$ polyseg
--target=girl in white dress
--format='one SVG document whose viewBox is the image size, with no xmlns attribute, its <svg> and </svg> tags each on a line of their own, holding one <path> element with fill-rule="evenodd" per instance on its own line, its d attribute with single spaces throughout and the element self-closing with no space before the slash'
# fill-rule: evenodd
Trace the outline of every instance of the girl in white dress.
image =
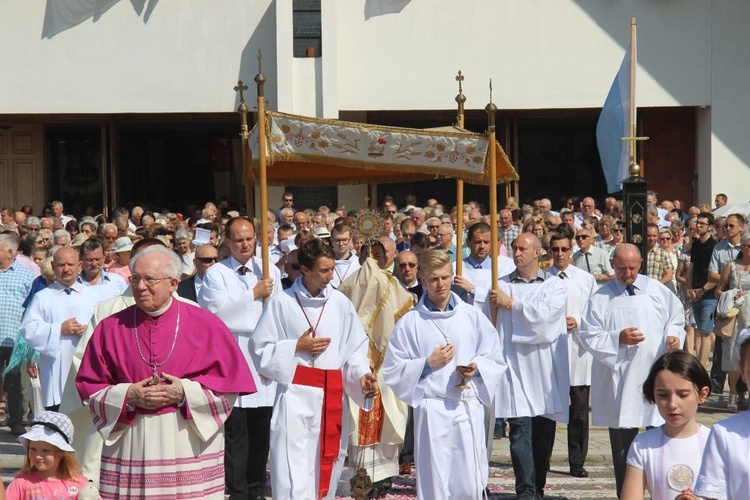
<svg viewBox="0 0 750 500">
<path fill-rule="evenodd" d="M 750 498 L 750 411 L 745 411 L 735 416 L 713 424 L 706 446 L 700 471 L 694 493 L 702 498 L 722 500 Z M 739 367 L 743 381 L 750 382 L 750 327 L 739 332 L 735 347 L 735 354 L 739 359 Z"/>
<path fill-rule="evenodd" d="M 710 392 L 710 377 L 696 357 L 682 350 L 675 350 L 665 354 L 656 360 L 643 386 L 644 397 L 648 401 L 657 405 L 658 410 L 665 422 L 663 426 L 651 429 L 637 436 L 631 446 L 627 459 L 627 469 L 621 496 L 623 500 L 642 500 L 646 489 L 653 500 L 694 499 L 692 491 L 701 463 L 701 458 L 710 430 L 696 422 L 695 415 L 699 405 L 705 401 Z"/>
</svg>

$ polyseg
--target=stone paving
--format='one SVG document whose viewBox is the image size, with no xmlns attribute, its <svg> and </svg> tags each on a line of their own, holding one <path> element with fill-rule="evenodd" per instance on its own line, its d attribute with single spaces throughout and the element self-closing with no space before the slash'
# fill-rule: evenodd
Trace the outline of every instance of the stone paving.
<svg viewBox="0 0 750 500">
<path fill-rule="evenodd" d="M 565 426 L 558 425 L 545 497 L 551 499 L 588 499 L 615 498 L 614 474 L 611 464 L 611 457 L 607 428 L 592 427 L 590 434 L 589 452 L 586 468 L 590 475 L 588 478 L 575 478 L 569 475 L 567 460 L 567 435 Z M 490 470 L 489 500 L 509 500 L 515 498 L 514 489 L 514 478 L 510 459 L 508 439 L 495 439 L 493 449 L 493 457 Z M 23 448 L 9 431 L 7 427 L 1 427 L 0 432 L 0 463 L 3 481 L 7 485 L 23 464 Z M 711 396 L 705 405 L 700 408 L 697 419 L 700 423 L 710 427 L 713 423 L 733 415 L 726 411 L 727 395 Z M 413 475 L 405 477 L 400 477 L 395 481 L 393 489 L 383 498 L 387 500 L 416 499 L 415 480 Z M 342 478 L 338 491 L 341 499 L 348 499 L 349 485 Z"/>
</svg>

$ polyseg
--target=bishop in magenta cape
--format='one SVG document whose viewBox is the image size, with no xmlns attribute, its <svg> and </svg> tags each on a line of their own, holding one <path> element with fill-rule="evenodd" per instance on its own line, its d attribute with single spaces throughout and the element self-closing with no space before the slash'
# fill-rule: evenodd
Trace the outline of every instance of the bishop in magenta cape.
<svg viewBox="0 0 750 500">
<path fill-rule="evenodd" d="M 96 328 L 82 360 L 76 382 L 81 399 L 88 404 L 95 426 L 104 439 L 100 484 L 101 498 L 224 498 L 224 423 L 238 394 L 249 394 L 257 390 L 246 363 L 231 333 L 215 315 L 194 306 L 173 300 L 163 315 L 153 317 L 132 306 L 103 320 Z M 134 333 L 134 321 L 137 326 L 140 351 L 148 363 L 166 361 L 157 371 L 180 378 L 184 389 L 184 403 L 151 410 L 134 407 L 125 403 L 129 385 L 151 376 L 153 368 L 141 358 Z M 178 316 L 180 327 L 174 341 Z M 174 351 L 168 356 L 174 342 Z"/>
</svg>

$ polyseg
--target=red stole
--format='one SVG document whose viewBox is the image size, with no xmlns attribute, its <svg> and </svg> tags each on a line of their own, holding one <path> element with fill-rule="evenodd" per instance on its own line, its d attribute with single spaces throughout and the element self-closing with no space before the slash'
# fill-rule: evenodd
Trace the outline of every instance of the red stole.
<svg viewBox="0 0 750 500">
<path fill-rule="evenodd" d="M 298 365 L 296 369 L 292 383 L 320 388 L 324 390 L 321 425 L 320 466 L 318 499 L 327 496 L 333 466 L 339 455 L 342 426 L 343 398 L 343 375 L 341 370 L 327 370 Z"/>
</svg>

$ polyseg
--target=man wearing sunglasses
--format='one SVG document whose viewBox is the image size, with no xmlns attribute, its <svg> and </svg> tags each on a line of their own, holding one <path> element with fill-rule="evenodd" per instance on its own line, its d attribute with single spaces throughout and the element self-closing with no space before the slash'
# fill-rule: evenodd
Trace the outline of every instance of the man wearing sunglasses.
<svg viewBox="0 0 750 500">
<path fill-rule="evenodd" d="M 195 274 L 189 278 L 179 283 L 177 289 L 178 296 L 197 302 L 197 295 L 203 284 L 203 278 L 206 271 L 217 262 L 218 250 L 212 245 L 208 244 L 204 244 L 197 247 L 193 261 L 195 269 Z"/>
<path fill-rule="evenodd" d="M 606 251 L 593 245 L 594 242 L 593 231 L 589 229 L 579 229 L 576 234 L 575 239 L 579 249 L 572 256 L 573 264 L 577 267 L 593 275 L 598 285 L 600 286 L 613 279 L 615 274 L 610 262 L 609 255 Z"/>
<path fill-rule="evenodd" d="M 567 294 L 566 317 L 566 324 L 568 335 L 568 352 L 570 383 L 570 401 L 568 431 L 568 457 L 571 475 L 575 477 L 589 477 L 584 465 L 588 450 L 589 426 L 589 416 L 588 409 L 591 379 L 592 355 L 585 350 L 581 341 L 579 327 L 583 311 L 589 299 L 597 289 L 596 281 L 591 274 L 571 265 L 572 242 L 569 236 L 559 233 L 553 233 L 550 244 L 553 266 L 549 269 L 549 273 L 560 278 L 565 286 Z"/>
</svg>

